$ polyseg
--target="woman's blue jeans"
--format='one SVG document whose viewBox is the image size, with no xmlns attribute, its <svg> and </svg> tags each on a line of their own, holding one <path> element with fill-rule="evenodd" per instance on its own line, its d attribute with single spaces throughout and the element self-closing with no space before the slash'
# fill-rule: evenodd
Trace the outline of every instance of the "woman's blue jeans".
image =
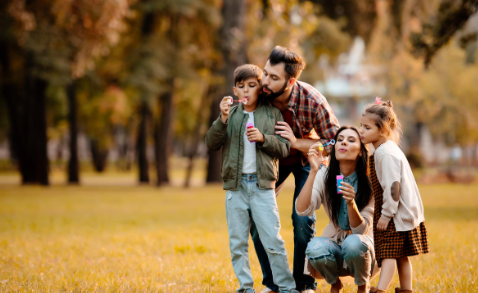
<svg viewBox="0 0 478 293">
<path fill-rule="evenodd" d="M 339 245 L 327 238 L 323 237 L 316 237 L 309 243 L 306 250 L 306 254 L 311 264 L 325 279 L 328 284 L 335 284 L 339 276 L 354 276 L 355 284 L 359 286 L 364 285 L 369 281 L 375 260 L 373 241 L 370 237 L 363 235 L 351 234 Z"/>
</svg>

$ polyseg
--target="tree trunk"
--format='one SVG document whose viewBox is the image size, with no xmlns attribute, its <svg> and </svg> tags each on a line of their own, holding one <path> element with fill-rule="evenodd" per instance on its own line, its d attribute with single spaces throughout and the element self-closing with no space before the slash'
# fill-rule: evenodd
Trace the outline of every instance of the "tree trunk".
<svg viewBox="0 0 478 293">
<path fill-rule="evenodd" d="M 7 108 L 8 118 L 10 128 L 8 132 L 10 157 L 12 165 L 19 167 L 18 154 L 21 131 L 20 132 L 19 110 L 18 106 L 23 99 L 18 87 L 13 80 L 14 75 L 11 74 L 12 69 L 10 67 L 10 56 L 9 51 L 11 50 L 10 45 L 5 39 L 0 38 L 0 85 L 1 93 L 0 97 L 4 99 Z"/>
<path fill-rule="evenodd" d="M 115 130 L 115 146 L 118 152 L 118 159 L 116 163 L 117 168 L 122 171 L 126 171 L 129 170 L 128 167 L 128 157 L 127 159 L 128 151 L 128 140 L 127 131 L 126 127 L 122 126 L 117 126 Z"/>
<path fill-rule="evenodd" d="M 90 142 L 90 149 L 92 157 L 92 160 L 94 167 L 95 170 L 100 173 L 104 171 L 106 167 L 108 154 L 108 150 L 106 149 L 101 148 L 101 146 L 99 145 L 97 140 L 93 139 Z"/>
<path fill-rule="evenodd" d="M 26 93 L 23 107 L 23 125 L 22 134 L 23 138 L 20 147 L 21 151 L 20 160 L 20 171 L 22 175 L 22 184 L 34 184 L 49 185 L 48 174 L 47 142 L 46 127 L 46 96 L 47 82 L 39 78 L 32 74 L 32 57 L 28 55 L 26 59 L 26 78 L 25 89 Z"/>
<path fill-rule="evenodd" d="M 138 128 L 138 134 L 136 148 L 137 152 L 139 175 L 139 183 L 149 183 L 149 165 L 147 157 L 147 137 L 148 133 L 147 128 L 147 124 L 149 120 L 150 113 L 147 98 L 145 97 L 149 97 L 149 92 L 148 94 L 144 88 L 142 91 L 142 100 L 140 106 L 140 122 Z M 154 30 L 156 17 L 154 13 L 149 12 L 144 15 L 141 26 L 141 42 L 147 42 L 149 37 L 154 33 Z M 141 3 L 147 3 L 147 0 L 142 0 Z M 143 56 L 146 58 L 148 56 Z"/>
<path fill-rule="evenodd" d="M 70 139 L 69 144 L 70 155 L 68 167 L 68 184 L 79 184 L 79 172 L 78 149 L 77 141 L 78 131 L 77 118 L 78 112 L 77 105 L 76 90 L 76 86 L 75 81 L 72 82 L 67 88 L 69 112 Z"/>
<path fill-rule="evenodd" d="M 223 96 L 231 94 L 233 85 L 233 75 L 235 68 L 246 62 L 245 36 L 236 32 L 245 32 L 245 22 L 246 5 L 245 1 L 224 0 L 222 10 L 223 26 L 219 33 L 221 42 L 221 49 L 224 62 L 223 74 L 221 75 L 225 77 L 225 83 L 222 91 L 222 95 L 216 95 L 212 101 L 210 116 L 210 126 L 219 115 L 219 104 Z M 208 162 L 206 182 L 221 182 L 221 176 L 220 172 L 221 166 L 221 151 L 209 151 L 208 152 L 209 157 Z"/>
<path fill-rule="evenodd" d="M 20 114 L 19 106 L 23 98 L 20 93 L 17 87 L 12 84 L 6 84 L 2 86 L 2 95 L 6 102 L 8 116 L 10 129 L 9 130 L 9 140 L 11 159 L 13 165 L 20 169 L 20 157 L 21 153 L 20 149 L 22 137 L 21 125 Z"/>
<path fill-rule="evenodd" d="M 141 107 L 140 111 L 141 115 L 141 120 L 139 126 L 138 133 L 137 150 L 138 156 L 139 178 L 139 183 L 149 183 L 149 172 L 147 156 L 146 152 L 147 144 L 147 124 L 149 113 L 148 105 L 146 101 L 143 101 Z"/>
<path fill-rule="evenodd" d="M 209 96 L 213 96 L 215 90 L 210 90 L 215 87 L 210 87 L 203 95 L 196 116 L 196 120 L 195 127 L 192 134 L 193 135 L 190 148 L 188 155 L 188 167 L 187 165 L 184 187 L 189 188 L 192 175 L 192 171 L 194 166 L 194 159 L 196 155 L 200 137 L 201 137 L 200 131 L 201 129 L 203 119 L 203 115 L 207 102 Z"/>
<path fill-rule="evenodd" d="M 169 168 L 169 158 L 170 158 L 173 141 L 173 136 L 175 109 L 174 103 L 175 83 L 177 72 L 176 68 L 178 57 L 176 52 L 173 52 L 172 61 L 170 67 L 170 79 L 165 83 L 169 85 L 168 90 L 159 96 L 160 118 L 155 128 L 155 162 L 157 174 L 157 186 L 168 184 L 170 183 L 168 174 Z M 178 30 L 179 22 L 179 18 L 173 14 L 170 18 L 170 26 L 167 35 L 174 48 L 179 48 L 179 37 L 180 31 Z"/>
<path fill-rule="evenodd" d="M 156 122 L 155 141 L 155 160 L 157 175 L 157 186 L 163 185 L 169 183 L 169 178 L 168 174 L 169 168 L 169 161 L 173 137 L 172 136 L 172 126 L 174 114 L 173 100 L 174 80 L 171 80 L 172 87 L 171 91 L 166 92 L 160 96 L 160 118 L 157 124 Z"/>
<path fill-rule="evenodd" d="M 48 173 L 49 165 L 47 154 L 46 115 L 46 96 L 47 82 L 39 78 L 33 74 L 33 58 L 31 53 L 25 53 L 12 42 L 4 38 L 0 38 L 0 65 L 2 72 L 2 88 L 7 104 L 11 128 L 10 135 L 12 142 L 12 147 L 17 158 L 23 184 L 34 184 L 49 185 Z M 23 72 L 14 71 L 10 63 L 10 59 L 15 53 L 19 59 L 24 57 Z"/>
</svg>

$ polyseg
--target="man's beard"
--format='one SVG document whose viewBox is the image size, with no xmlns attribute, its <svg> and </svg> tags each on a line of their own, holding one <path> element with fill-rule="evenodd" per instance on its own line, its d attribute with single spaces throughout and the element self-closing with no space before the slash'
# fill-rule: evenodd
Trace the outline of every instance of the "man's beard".
<svg viewBox="0 0 478 293">
<path fill-rule="evenodd" d="M 268 94 L 264 93 L 264 90 L 262 93 L 262 99 L 268 103 L 270 104 L 271 103 L 278 97 L 282 95 L 286 90 L 288 81 L 287 80 L 284 84 L 284 85 L 279 91 L 275 92 L 266 87 L 262 87 L 265 88 L 271 92 Z"/>
</svg>

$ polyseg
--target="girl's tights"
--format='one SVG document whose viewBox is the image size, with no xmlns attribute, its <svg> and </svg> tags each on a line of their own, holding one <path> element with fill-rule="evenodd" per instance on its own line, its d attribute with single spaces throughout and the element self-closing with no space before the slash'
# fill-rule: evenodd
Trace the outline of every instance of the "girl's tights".
<svg viewBox="0 0 478 293">
<path fill-rule="evenodd" d="M 404 257 L 396 259 L 386 259 L 382 260 L 381 270 L 380 275 L 379 282 L 377 288 L 381 290 L 387 290 L 393 278 L 395 271 L 396 265 L 398 268 L 398 272 L 400 283 L 400 288 L 406 290 L 412 290 L 412 274 L 413 272 L 411 263 L 408 257 Z"/>
</svg>

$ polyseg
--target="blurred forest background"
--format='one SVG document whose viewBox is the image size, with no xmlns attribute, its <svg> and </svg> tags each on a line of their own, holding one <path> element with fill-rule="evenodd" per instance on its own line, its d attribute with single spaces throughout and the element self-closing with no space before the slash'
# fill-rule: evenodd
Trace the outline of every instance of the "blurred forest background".
<svg viewBox="0 0 478 293">
<path fill-rule="evenodd" d="M 219 114 L 218 103 L 223 96 L 232 94 L 232 73 L 236 66 L 251 62 L 262 68 L 271 49 L 276 45 L 286 46 L 306 57 L 307 67 L 300 79 L 313 85 L 328 99 L 341 124 L 358 124 L 363 107 L 379 95 L 394 102 L 405 130 L 403 145 L 412 165 L 422 171 L 421 182 L 473 181 L 478 165 L 478 0 L 335 0 L 245 0 L 5 0 L 0 2 L 0 172 L 18 174 L 18 183 L 50 185 L 52 172 L 64 173 L 64 183 L 79 184 L 85 172 L 101 173 L 107 171 L 134 174 L 136 182 L 160 186 L 171 184 L 173 172 L 179 185 L 192 185 L 193 170 L 198 170 L 199 183 L 220 181 L 220 152 L 207 152 L 203 138 L 211 123 Z"/>
</svg>

